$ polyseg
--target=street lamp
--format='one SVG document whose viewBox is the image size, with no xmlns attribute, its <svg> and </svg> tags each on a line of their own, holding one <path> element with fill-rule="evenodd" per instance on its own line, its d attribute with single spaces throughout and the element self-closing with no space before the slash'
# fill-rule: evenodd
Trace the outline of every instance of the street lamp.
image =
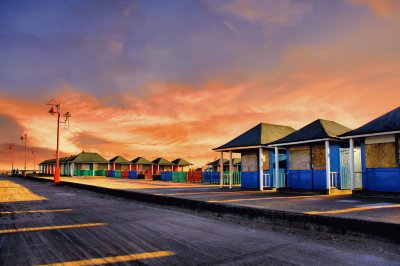
<svg viewBox="0 0 400 266">
<path fill-rule="evenodd" d="M 11 175 L 13 175 L 14 169 L 14 144 L 10 144 L 9 147 L 9 148 L 11 151 L 11 160 L 12 164 Z"/>
<path fill-rule="evenodd" d="M 20 133 L 20 139 L 24 141 L 25 143 L 25 156 L 24 171 L 24 177 L 26 177 L 26 171 L 27 155 L 27 143 L 28 135 L 25 131 L 24 133 Z"/>
<path fill-rule="evenodd" d="M 32 151 L 33 159 L 33 173 L 35 173 L 35 153 L 36 152 Z"/>
<path fill-rule="evenodd" d="M 59 132 L 60 123 L 66 123 L 70 120 L 69 119 L 71 116 L 69 112 L 63 114 L 63 117 L 65 117 L 65 120 L 60 122 L 61 108 L 61 103 L 57 101 L 53 99 L 46 105 L 50 105 L 51 107 L 49 111 L 51 115 L 57 114 L 57 136 L 56 157 L 56 167 L 54 177 L 54 184 L 58 184 L 60 181 L 60 175 L 59 154 L 59 140 L 60 130 Z"/>
</svg>

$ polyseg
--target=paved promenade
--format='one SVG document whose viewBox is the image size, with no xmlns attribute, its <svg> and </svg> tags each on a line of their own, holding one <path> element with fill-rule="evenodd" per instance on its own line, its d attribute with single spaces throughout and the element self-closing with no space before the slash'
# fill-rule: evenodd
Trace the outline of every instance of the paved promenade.
<svg viewBox="0 0 400 266">
<path fill-rule="evenodd" d="M 237 187 L 230 190 L 229 188 L 220 189 L 218 185 L 168 182 L 160 181 L 149 181 L 134 179 L 127 179 L 100 177 L 62 177 L 63 181 L 126 191 L 132 191 L 154 195 L 164 196 L 222 204 L 230 206 L 238 206 L 280 211 L 310 215 L 338 217 L 369 221 L 388 223 L 400 225 L 400 200 L 383 198 L 382 199 L 370 198 L 355 198 L 350 195 L 340 195 L 336 196 L 320 195 L 301 196 L 293 195 L 286 195 L 278 192 L 266 191 L 244 191 Z M 40 178 L 52 180 L 52 177 L 40 177 Z"/>
</svg>

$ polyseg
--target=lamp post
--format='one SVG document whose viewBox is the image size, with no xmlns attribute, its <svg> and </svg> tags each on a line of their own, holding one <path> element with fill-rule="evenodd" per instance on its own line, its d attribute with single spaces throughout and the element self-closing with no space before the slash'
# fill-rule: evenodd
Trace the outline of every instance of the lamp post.
<svg viewBox="0 0 400 266">
<path fill-rule="evenodd" d="M 11 151 L 11 160 L 12 166 L 11 171 L 11 175 L 13 175 L 14 167 L 14 144 L 10 144 L 9 147 L 9 148 Z"/>
<path fill-rule="evenodd" d="M 25 131 L 24 133 L 20 133 L 20 139 L 24 141 L 25 143 L 25 156 L 24 171 L 24 177 L 26 177 L 26 171 L 27 155 L 27 141 L 28 135 Z"/>
<path fill-rule="evenodd" d="M 54 184 L 58 184 L 60 181 L 60 174 L 59 155 L 59 137 L 60 133 L 59 126 L 60 128 L 60 123 L 67 123 L 69 119 L 71 116 L 69 112 L 68 112 L 62 115 L 65 117 L 65 121 L 60 122 L 61 108 L 61 103 L 56 101 L 57 100 L 52 99 L 47 105 L 48 105 L 52 106 L 48 112 L 52 115 L 57 114 L 57 137 L 56 156 L 56 167 L 54 175 Z"/>
<path fill-rule="evenodd" d="M 35 173 L 35 153 L 36 152 L 32 151 L 33 159 L 33 173 Z"/>
</svg>

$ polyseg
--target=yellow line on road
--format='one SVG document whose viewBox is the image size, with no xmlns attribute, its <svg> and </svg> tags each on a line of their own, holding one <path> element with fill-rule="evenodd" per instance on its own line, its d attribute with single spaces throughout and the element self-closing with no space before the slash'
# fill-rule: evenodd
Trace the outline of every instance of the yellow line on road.
<svg viewBox="0 0 400 266">
<path fill-rule="evenodd" d="M 111 257 L 97 258 L 84 260 L 70 261 L 58 263 L 50 264 L 36 265 L 39 266 L 75 266 L 80 265 L 78 266 L 93 265 L 101 265 L 113 263 L 132 261 L 142 260 L 149 259 L 165 257 L 175 255 L 175 253 L 167 251 L 156 251 L 158 252 L 153 252 L 141 253 L 126 255 Z"/>
<path fill-rule="evenodd" d="M 338 210 L 322 211 L 317 211 L 303 212 L 306 214 L 314 214 L 312 215 L 319 214 L 336 214 L 352 212 L 358 211 L 373 210 L 377 209 L 394 208 L 400 208 L 400 204 L 394 204 L 392 205 L 388 205 L 372 206 L 358 207 L 343 209 Z"/>
<path fill-rule="evenodd" d="M 0 214 L 14 214 L 31 213 L 46 213 L 59 212 L 63 212 L 72 211 L 72 209 L 57 209 L 55 210 L 34 210 L 16 211 L 6 211 L 0 212 Z"/>
<path fill-rule="evenodd" d="M 50 230 L 66 229 L 75 228 L 92 227 L 99 226 L 103 226 L 107 224 L 105 223 L 90 223 L 86 224 L 74 224 L 70 225 L 50 226 L 38 227 L 24 228 L 10 229 L 0 230 L 0 234 L 18 233 L 25 232 L 37 231 Z"/>
</svg>

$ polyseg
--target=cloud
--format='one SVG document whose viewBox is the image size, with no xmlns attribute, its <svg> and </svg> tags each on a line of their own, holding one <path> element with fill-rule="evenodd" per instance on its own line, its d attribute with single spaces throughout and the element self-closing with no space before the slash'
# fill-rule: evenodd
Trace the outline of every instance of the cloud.
<svg viewBox="0 0 400 266">
<path fill-rule="evenodd" d="M 312 11 L 312 6 L 306 2 L 287 0 L 280 1 L 268 0 L 233 0 L 231 1 L 207 1 L 206 4 L 210 6 L 219 13 L 230 15 L 250 22 L 259 23 L 259 22 L 267 24 L 271 27 L 274 26 L 291 25 L 299 21 L 308 13 Z"/>
<path fill-rule="evenodd" d="M 374 14 L 380 17 L 395 19 L 399 19 L 400 17 L 400 1 L 396 0 L 350 0 L 350 3 L 363 6 L 367 6 Z"/>
</svg>

